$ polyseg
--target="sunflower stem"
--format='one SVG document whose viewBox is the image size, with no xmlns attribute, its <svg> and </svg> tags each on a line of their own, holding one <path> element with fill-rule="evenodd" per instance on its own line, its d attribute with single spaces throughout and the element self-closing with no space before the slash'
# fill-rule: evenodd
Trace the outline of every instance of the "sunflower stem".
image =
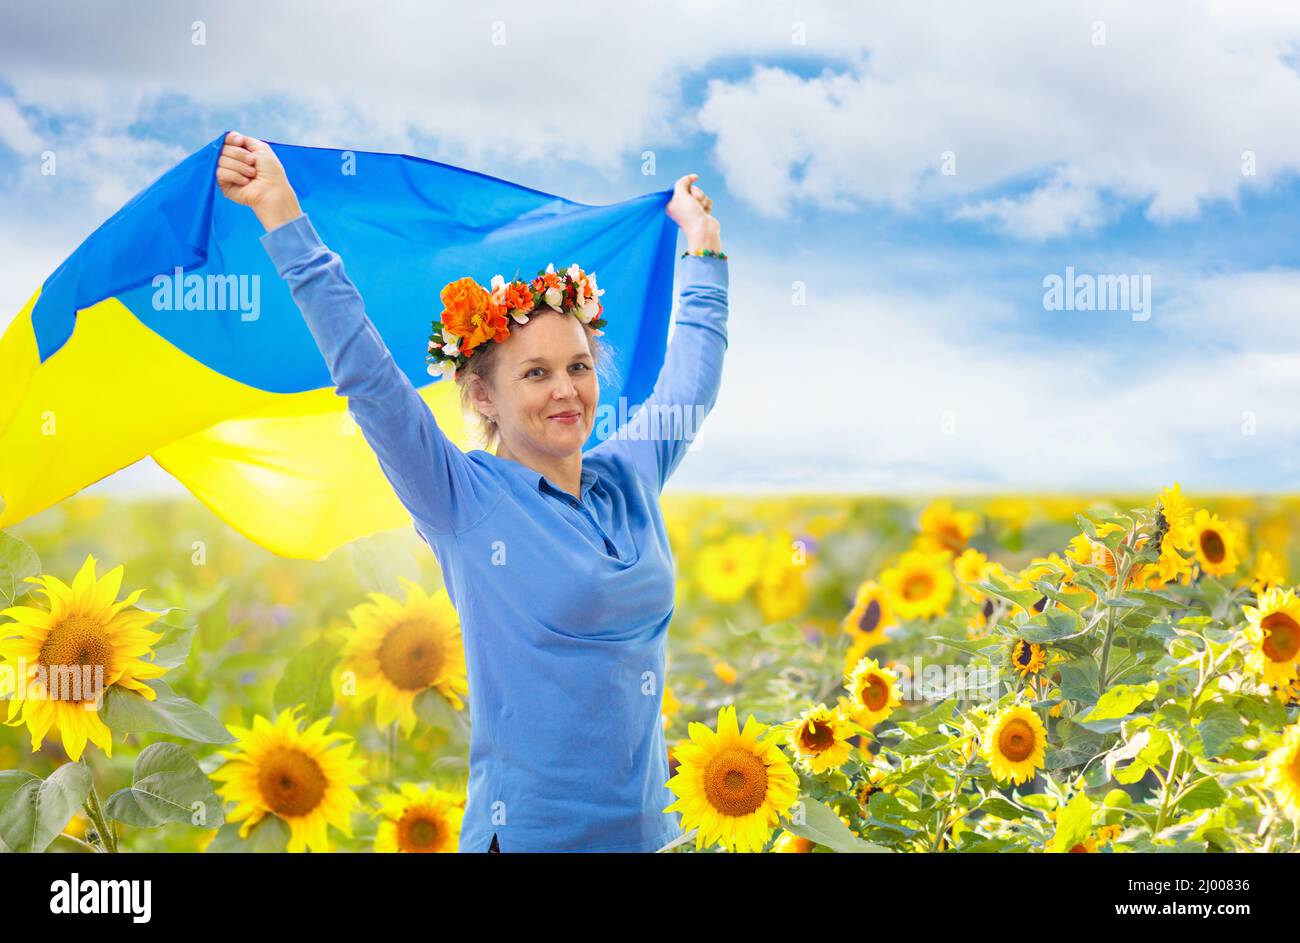
<svg viewBox="0 0 1300 943">
<path fill-rule="evenodd" d="M 1171 759 L 1168 775 L 1162 784 L 1162 798 L 1154 832 L 1158 835 L 1164 828 L 1170 805 L 1171 794 L 1177 775 L 1177 768 L 1181 759 L 1180 746 L 1175 742 Z"/>
<path fill-rule="evenodd" d="M 92 773 L 92 778 L 89 792 L 83 804 L 83 808 L 92 822 L 100 839 L 101 847 L 108 853 L 117 853 L 117 846 L 116 837 L 107 820 L 93 780 L 93 772 L 83 756 L 80 762 Z"/>
</svg>

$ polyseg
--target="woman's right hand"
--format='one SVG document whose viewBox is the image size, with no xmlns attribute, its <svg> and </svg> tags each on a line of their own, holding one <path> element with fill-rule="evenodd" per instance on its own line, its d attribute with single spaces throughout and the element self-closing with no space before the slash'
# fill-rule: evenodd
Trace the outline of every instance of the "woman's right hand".
<svg viewBox="0 0 1300 943">
<path fill-rule="evenodd" d="M 234 202 L 251 208 L 268 231 L 301 215 L 302 211 L 282 165 L 270 147 L 264 142 L 232 131 L 227 134 L 218 163 L 216 178 L 222 194 Z"/>
</svg>

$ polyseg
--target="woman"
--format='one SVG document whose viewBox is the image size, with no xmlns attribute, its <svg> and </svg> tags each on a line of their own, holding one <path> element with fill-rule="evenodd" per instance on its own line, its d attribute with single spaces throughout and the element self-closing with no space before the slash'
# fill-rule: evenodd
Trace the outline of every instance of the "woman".
<svg viewBox="0 0 1300 943">
<path fill-rule="evenodd" d="M 335 383 L 421 536 L 437 556 L 464 635 L 472 726 L 468 796 L 460 837 L 460 851 L 654 851 L 681 835 L 677 815 L 662 811 L 673 802 L 661 716 L 667 632 L 674 607 L 675 573 L 659 500 L 664 482 L 683 458 L 696 425 L 688 417 L 710 411 L 716 399 L 727 340 L 727 264 L 709 199 L 688 174 L 677 181 L 666 213 L 683 229 L 688 246 L 675 333 L 646 411 L 668 417 L 653 436 L 611 436 L 584 455 L 600 394 L 595 369 L 602 351 L 595 321 L 542 305 L 477 346 L 467 360 L 454 342 L 436 355 L 459 358 L 454 377 L 466 402 L 497 432 L 498 451 L 463 451 L 443 435 L 426 404 L 384 346 L 339 258 L 321 243 L 270 147 L 232 131 L 219 158 L 216 178 L 225 196 L 253 210 L 267 231 L 260 239 L 303 314 Z M 474 285 L 452 282 L 442 293 L 445 306 Z"/>
</svg>

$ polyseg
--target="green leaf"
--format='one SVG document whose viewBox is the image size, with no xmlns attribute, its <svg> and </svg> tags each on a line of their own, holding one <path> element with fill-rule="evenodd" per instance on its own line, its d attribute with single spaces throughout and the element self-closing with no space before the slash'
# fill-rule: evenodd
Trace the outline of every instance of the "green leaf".
<svg viewBox="0 0 1300 943">
<path fill-rule="evenodd" d="M 44 780 L 24 771 L 12 770 L 0 772 L 0 845 L 13 852 L 43 852 L 63 830 L 89 794 L 92 781 L 89 768 L 80 762 L 66 762 Z"/>
<path fill-rule="evenodd" d="M 856 836 L 830 808 L 815 799 L 801 798 L 797 807 L 801 814 L 802 822 L 788 821 L 783 826 L 794 834 L 812 841 L 839 853 L 886 853 L 889 849 L 865 841 Z"/>
<path fill-rule="evenodd" d="M 1123 718 L 1131 714 L 1142 704 L 1153 699 L 1157 695 L 1158 683 L 1153 681 L 1140 685 L 1115 685 L 1107 689 L 1087 713 L 1076 718 L 1079 723 L 1086 723 Z"/>
<path fill-rule="evenodd" d="M 166 683 L 158 679 L 151 679 L 144 682 L 156 692 L 156 698 L 151 700 L 115 685 L 108 687 L 101 710 L 101 720 L 115 733 L 128 732 L 132 733 L 153 732 L 170 734 L 204 743 L 229 743 L 236 740 L 218 719 L 193 702 L 174 693 Z"/>
<path fill-rule="evenodd" d="M 1056 830 L 1051 846 L 1051 852 L 1068 852 L 1072 848 L 1086 840 L 1091 830 L 1093 806 L 1085 792 L 1079 792 L 1059 813 L 1056 824 Z"/>
<path fill-rule="evenodd" d="M 1111 751 L 1107 756 L 1105 763 L 1107 773 L 1118 782 L 1125 785 L 1130 785 L 1139 781 L 1148 773 L 1153 766 L 1158 766 L 1171 748 L 1171 743 L 1168 733 L 1158 728 L 1147 728 L 1138 732 L 1123 745 Z M 1129 759 L 1133 761 L 1123 768 L 1118 768 L 1118 763 Z"/>
<path fill-rule="evenodd" d="M 979 805 L 978 810 L 1002 819 L 1013 820 L 1022 818 L 1028 813 L 1024 810 L 1000 795 L 992 795 L 986 799 Z"/>
<path fill-rule="evenodd" d="M 1222 787 L 1213 779 L 1206 779 L 1198 784 L 1181 798 L 1177 805 L 1177 809 L 1185 813 L 1208 809 L 1218 808 L 1227 800 L 1227 795 Z"/>
<path fill-rule="evenodd" d="M 1200 736 L 1203 748 L 1202 757 L 1213 758 L 1222 755 L 1246 730 L 1236 710 L 1224 704 L 1215 702 L 1205 706 L 1202 719 L 1195 727 Z"/>
<path fill-rule="evenodd" d="M 1080 619 L 1073 610 L 1056 608 L 1052 608 L 1043 611 L 1025 622 L 1017 631 L 1019 636 L 1030 642 L 1047 643 L 1073 636 L 1080 633 Z"/>
<path fill-rule="evenodd" d="M 239 838 L 239 832 L 244 822 L 228 822 L 223 825 L 206 849 L 207 853 L 279 853 L 285 851 L 290 837 L 290 827 L 276 815 L 268 814 L 257 825 L 253 826 L 246 838 Z"/>
<path fill-rule="evenodd" d="M 1034 608 L 1043 597 L 1041 593 L 1035 590 L 1015 590 L 995 579 L 991 578 L 989 580 L 977 583 L 976 587 L 987 594 L 995 595 L 1008 600 L 1019 606 L 1027 613 L 1034 612 Z"/>
<path fill-rule="evenodd" d="M 1062 664 L 1059 670 L 1061 674 L 1060 689 L 1063 696 L 1070 700 L 1078 702 L 1086 706 L 1094 704 L 1098 697 L 1098 665 L 1094 659 L 1089 657 Z"/>
<path fill-rule="evenodd" d="M 174 668 L 182 664 L 189 656 L 196 627 L 192 626 L 187 627 L 175 626 L 158 623 L 153 631 L 163 631 L 163 636 L 153 648 L 152 661 L 156 664 Z"/>
<path fill-rule="evenodd" d="M 340 656 L 336 647 L 326 638 L 318 638 L 295 653 L 289 661 L 273 693 L 273 703 L 277 711 L 305 704 L 307 717 L 313 719 L 324 716 L 330 712 L 334 703 L 334 693 L 331 676 Z"/>
<path fill-rule="evenodd" d="M 1057 723 L 1057 733 L 1060 738 L 1059 746 L 1049 745 L 1044 760 L 1044 767 L 1049 770 L 1067 769 L 1083 765 L 1091 760 L 1101 752 L 1105 738 L 1102 734 L 1080 726 L 1070 721 L 1064 720 Z"/>
<path fill-rule="evenodd" d="M 4 531 L 0 531 L 0 595 L 3 599 L 5 606 L 13 605 L 16 599 L 37 586 L 33 583 L 26 583 L 24 579 L 40 575 L 41 567 L 39 557 L 30 545 Z"/>
<path fill-rule="evenodd" d="M 168 743 L 154 743 L 145 748 L 136 759 L 132 785 L 109 796 L 105 803 L 105 813 L 110 817 L 131 826 L 151 828 L 167 823 L 187 823 L 202 828 L 217 828 L 224 823 L 224 808 L 209 779 L 203 773 L 194 759 L 179 745 Z"/>
<path fill-rule="evenodd" d="M 903 755 L 915 755 L 928 753 L 947 745 L 951 739 L 948 735 L 940 732 L 934 732 L 915 737 L 906 739 L 891 747 L 894 752 Z"/>
</svg>

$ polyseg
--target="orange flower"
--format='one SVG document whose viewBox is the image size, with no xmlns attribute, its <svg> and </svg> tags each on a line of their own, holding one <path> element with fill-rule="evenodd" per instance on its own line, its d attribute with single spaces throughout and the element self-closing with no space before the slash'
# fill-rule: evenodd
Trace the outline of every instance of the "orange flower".
<svg viewBox="0 0 1300 943">
<path fill-rule="evenodd" d="M 504 341 L 510 335 L 504 310 L 492 302 L 490 294 L 471 278 L 465 277 L 450 283 L 441 291 L 441 299 L 445 309 L 441 315 L 444 328 L 460 339 L 458 345 L 461 353 L 467 356 L 478 346 L 488 340 Z"/>
<path fill-rule="evenodd" d="M 507 311 L 516 310 L 526 314 L 532 311 L 534 306 L 533 293 L 525 283 L 516 281 L 506 286 L 502 307 Z"/>
<path fill-rule="evenodd" d="M 563 274 L 556 272 L 543 272 L 532 281 L 534 286 L 541 289 L 558 288 L 563 287 Z"/>
</svg>

